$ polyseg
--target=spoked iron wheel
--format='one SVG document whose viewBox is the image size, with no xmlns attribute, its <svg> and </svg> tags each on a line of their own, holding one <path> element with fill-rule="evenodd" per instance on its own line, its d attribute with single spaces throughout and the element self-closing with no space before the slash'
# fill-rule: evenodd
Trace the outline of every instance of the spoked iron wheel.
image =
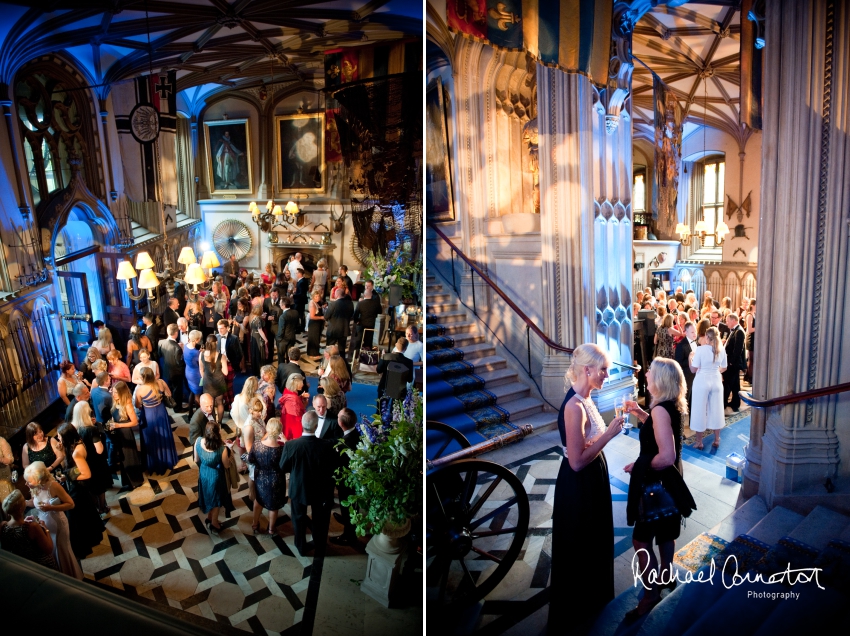
<svg viewBox="0 0 850 636">
<path fill-rule="evenodd" d="M 441 422 L 435 421 L 426 421 L 426 431 L 436 433 L 432 442 L 432 437 L 428 435 L 428 450 L 427 455 L 429 460 L 439 459 L 445 455 L 458 450 L 457 445 L 461 449 L 470 448 L 471 444 L 467 438 L 458 430 Z M 455 442 L 458 444 L 451 444 Z"/>
<path fill-rule="evenodd" d="M 466 459 L 452 462 L 429 472 L 427 479 L 426 578 L 428 602 L 448 610 L 461 609 L 482 599 L 502 581 L 518 557 L 528 531 L 530 513 L 528 496 L 519 479 L 508 468 L 486 460 Z"/>
</svg>

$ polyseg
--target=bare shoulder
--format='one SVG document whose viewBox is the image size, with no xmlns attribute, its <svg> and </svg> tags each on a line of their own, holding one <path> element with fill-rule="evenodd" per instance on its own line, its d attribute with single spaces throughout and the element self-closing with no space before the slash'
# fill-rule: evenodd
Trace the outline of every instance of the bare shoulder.
<svg viewBox="0 0 850 636">
<path fill-rule="evenodd" d="M 563 414 L 564 413 L 565 420 L 581 422 L 585 416 L 584 410 L 577 398 L 577 396 L 573 396 L 564 406 Z"/>
</svg>

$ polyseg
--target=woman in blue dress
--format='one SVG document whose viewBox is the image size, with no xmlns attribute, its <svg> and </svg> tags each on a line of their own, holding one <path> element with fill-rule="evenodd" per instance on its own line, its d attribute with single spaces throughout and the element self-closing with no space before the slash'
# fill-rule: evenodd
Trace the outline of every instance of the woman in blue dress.
<svg viewBox="0 0 850 636">
<path fill-rule="evenodd" d="M 188 342 L 184 347 L 185 375 L 190 391 L 188 407 L 190 412 L 186 418 L 190 420 L 195 409 L 199 404 L 199 396 L 203 394 L 203 390 L 198 359 L 201 350 L 199 345 L 203 334 L 198 330 L 193 330 L 189 333 Z"/>
<path fill-rule="evenodd" d="M 217 519 L 220 507 L 231 510 L 233 506 L 226 479 L 225 471 L 230 467 L 231 457 L 231 452 L 228 446 L 222 440 L 219 425 L 214 422 L 209 422 L 206 426 L 203 437 L 197 438 L 194 449 L 194 460 L 199 469 L 198 505 L 200 510 L 207 515 L 205 523 L 207 527 L 213 534 L 217 534 L 222 529 Z"/>
<path fill-rule="evenodd" d="M 269 510 L 269 527 L 268 534 L 275 535 L 275 526 L 279 511 L 286 502 L 286 478 L 279 465 L 284 446 L 278 440 L 281 433 L 281 421 L 277 418 L 272 418 L 267 422 L 265 433 L 262 439 L 255 439 L 248 455 L 248 462 L 254 465 L 254 475 L 256 498 L 254 502 L 252 527 L 256 535 L 259 530 L 259 520 L 263 509 Z"/>
<path fill-rule="evenodd" d="M 144 367 L 141 372 L 142 383 L 136 387 L 134 399 L 136 407 L 142 410 L 144 415 L 144 424 L 141 431 L 145 454 L 145 465 L 148 472 L 162 474 L 166 471 L 174 468 L 178 460 L 176 448 L 169 419 L 159 386 L 152 370 Z"/>
</svg>

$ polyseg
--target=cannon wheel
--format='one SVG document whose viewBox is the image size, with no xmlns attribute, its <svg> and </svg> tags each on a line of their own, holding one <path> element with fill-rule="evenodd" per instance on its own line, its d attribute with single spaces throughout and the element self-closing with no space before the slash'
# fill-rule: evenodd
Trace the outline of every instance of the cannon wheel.
<svg viewBox="0 0 850 636">
<path fill-rule="evenodd" d="M 440 447 L 432 457 L 429 453 L 430 459 L 438 459 L 444 455 L 449 447 L 452 441 L 456 441 L 462 450 L 472 445 L 467 438 L 459 431 L 455 428 L 438 421 L 426 421 L 426 429 L 440 433 L 446 436 L 446 441 L 441 443 Z"/>
<path fill-rule="evenodd" d="M 466 459 L 452 462 L 429 473 L 427 477 L 426 578 L 428 601 L 450 610 L 463 608 L 484 598 L 502 581 L 519 555 L 528 531 L 530 513 L 528 496 L 520 480 L 506 467 L 486 460 Z"/>
</svg>

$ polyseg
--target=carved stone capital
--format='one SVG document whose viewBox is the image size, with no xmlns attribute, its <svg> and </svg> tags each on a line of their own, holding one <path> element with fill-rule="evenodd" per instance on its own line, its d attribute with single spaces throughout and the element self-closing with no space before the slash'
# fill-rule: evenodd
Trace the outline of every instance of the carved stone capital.
<svg viewBox="0 0 850 636">
<path fill-rule="evenodd" d="M 632 62 L 632 34 L 637 17 L 636 12 L 624 3 L 617 3 L 614 8 L 613 31 L 612 35 L 611 56 L 609 63 L 609 76 L 605 92 L 606 110 L 606 134 L 614 134 L 619 124 L 619 116 L 631 89 L 631 83 L 634 66 Z"/>
</svg>

